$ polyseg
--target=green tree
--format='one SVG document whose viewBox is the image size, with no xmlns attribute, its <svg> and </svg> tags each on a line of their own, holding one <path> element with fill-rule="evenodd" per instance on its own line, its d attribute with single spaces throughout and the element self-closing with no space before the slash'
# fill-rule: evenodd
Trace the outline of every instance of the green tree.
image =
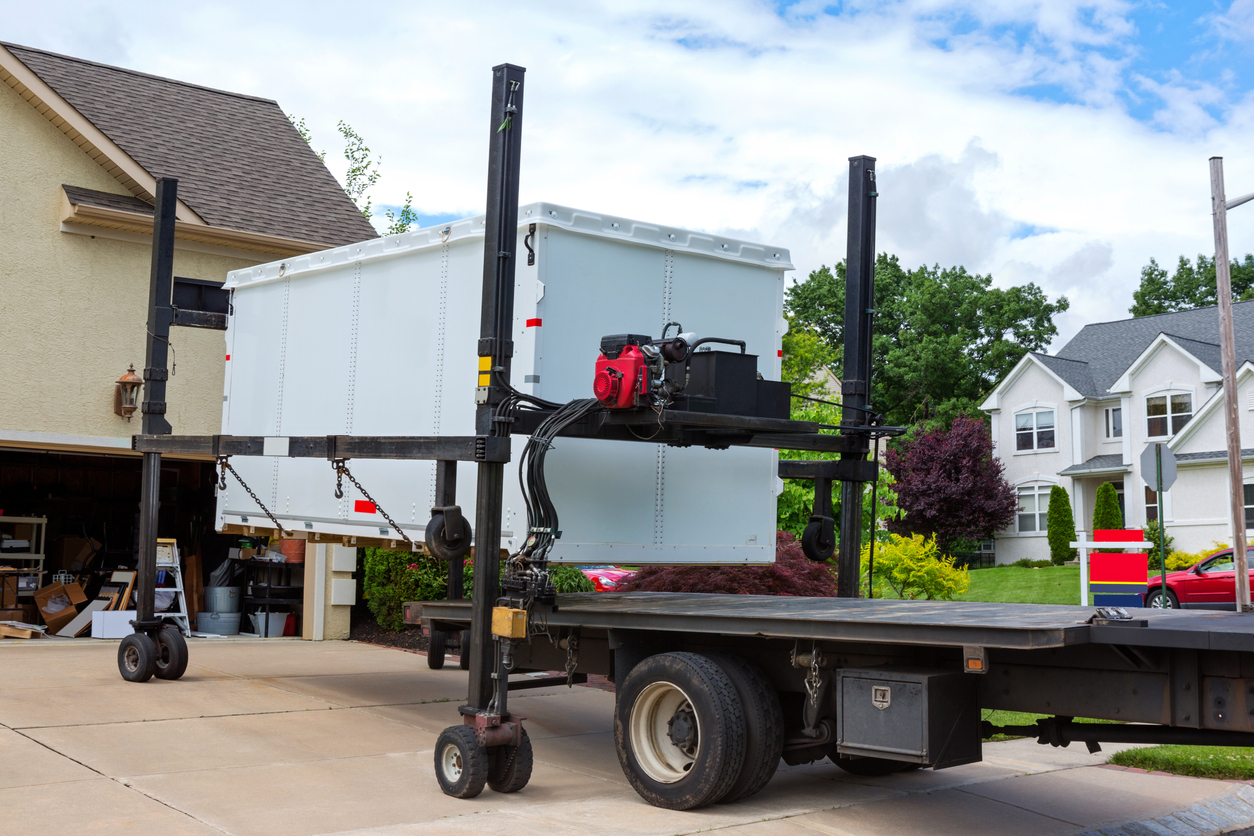
<svg viewBox="0 0 1254 836">
<path fill-rule="evenodd" d="M 947 423 L 959 414 L 973 414 L 984 396 L 1027 352 L 1045 349 L 1057 333 L 1054 318 L 1070 306 L 1065 296 L 1052 303 L 1035 283 L 1007 288 L 992 287 L 992 277 L 968 273 L 963 267 L 905 269 L 894 255 L 880 254 L 875 263 L 876 306 L 872 344 L 872 404 L 892 424 L 910 424 L 930 413 Z M 829 366 L 839 377 L 842 364 L 845 266 L 842 261 L 833 268 L 823 267 L 787 291 L 786 311 L 793 323 L 818 335 L 833 353 Z"/>
<path fill-rule="evenodd" d="M 1050 560 L 1055 565 L 1061 565 L 1075 557 L 1077 553 L 1069 544 L 1077 540 L 1073 511 L 1067 491 L 1060 486 L 1055 485 L 1051 488 L 1047 516 L 1047 537 L 1050 549 Z"/>
<path fill-rule="evenodd" d="M 1102 484 L 1097 490 L 1093 513 L 1092 524 L 1093 531 L 1102 530 L 1115 530 L 1123 528 L 1123 520 L 1118 501 L 1118 496 L 1113 484 L 1108 482 Z M 1107 551 L 1122 551 L 1116 549 Z"/>
<path fill-rule="evenodd" d="M 781 379 L 792 384 L 792 394 L 806 396 L 823 395 L 823 381 L 819 379 L 830 367 L 834 359 L 834 353 L 814 329 L 790 321 L 789 328 L 782 339 L 782 368 Z"/>
<path fill-rule="evenodd" d="M 372 199 L 365 193 L 375 185 L 380 175 L 381 157 L 371 160 L 371 151 L 361 136 L 346 121 L 340 120 L 337 125 L 337 129 L 345 141 L 344 156 L 348 162 L 344 186 L 345 191 L 358 207 L 367 220 L 373 216 Z"/>
<path fill-rule="evenodd" d="M 904 537 L 891 533 L 883 544 L 877 544 L 875 556 L 874 577 L 877 597 L 882 597 L 882 587 L 887 584 L 899 598 L 948 600 L 967 591 L 970 581 L 968 568 L 954 567 L 954 558 L 942 555 L 934 538 L 918 534 Z M 869 578 L 870 544 L 863 548 L 861 556 L 861 577 Z"/>
<path fill-rule="evenodd" d="M 1195 264 L 1183 256 L 1179 258 L 1175 272 L 1171 275 L 1152 258 L 1142 269 L 1140 283 L 1133 293 L 1133 304 L 1129 310 L 1134 317 L 1138 317 L 1218 305 L 1215 259 L 1199 254 Z M 1231 287 L 1234 301 L 1242 301 L 1254 298 L 1254 254 L 1246 254 L 1243 260 L 1233 259 L 1231 263 Z"/>
</svg>

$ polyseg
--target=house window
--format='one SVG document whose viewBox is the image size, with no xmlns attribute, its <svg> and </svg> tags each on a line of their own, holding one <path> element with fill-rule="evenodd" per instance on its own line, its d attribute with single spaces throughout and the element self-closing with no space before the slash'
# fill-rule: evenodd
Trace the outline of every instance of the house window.
<svg viewBox="0 0 1254 836">
<path fill-rule="evenodd" d="M 1192 394 L 1178 394 L 1151 396 L 1146 399 L 1147 431 L 1148 437 L 1166 437 L 1178 433 L 1193 416 Z"/>
<path fill-rule="evenodd" d="M 1055 423 L 1053 410 L 1045 411 L 1029 411 L 1016 414 L 1016 451 L 1046 450 L 1055 448 Z"/>
<path fill-rule="evenodd" d="M 1121 407 L 1105 408 L 1105 438 L 1112 439 L 1122 438 L 1123 433 L 1122 422 L 1122 412 Z"/>
<path fill-rule="evenodd" d="M 1254 527 L 1254 484 L 1243 484 L 1246 525 L 1247 530 Z"/>
<path fill-rule="evenodd" d="M 1018 518 L 1018 529 L 1019 533 L 1043 532 L 1047 530 L 1047 515 L 1050 489 L 1049 485 L 1019 487 L 1018 491 L 1019 505 Z"/>
<path fill-rule="evenodd" d="M 1151 487 L 1145 486 L 1145 510 L 1146 514 L 1145 518 L 1147 523 L 1156 521 L 1158 518 L 1158 504 L 1157 493 Z"/>
</svg>

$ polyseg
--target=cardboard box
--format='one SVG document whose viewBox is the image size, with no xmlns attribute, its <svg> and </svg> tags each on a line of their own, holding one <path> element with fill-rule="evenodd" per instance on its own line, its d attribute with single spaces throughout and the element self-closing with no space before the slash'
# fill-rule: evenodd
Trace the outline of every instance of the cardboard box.
<svg viewBox="0 0 1254 836">
<path fill-rule="evenodd" d="M 49 545 L 47 553 L 47 568 L 54 570 L 59 569 L 70 571 L 79 571 L 88 557 L 101 545 L 100 541 L 73 535 L 63 535 L 52 540 Z"/>
<path fill-rule="evenodd" d="M 93 613 L 91 625 L 91 637 L 105 639 L 120 639 L 135 632 L 130 622 L 137 618 L 137 611 L 131 610 L 121 611 L 100 611 Z"/>
<path fill-rule="evenodd" d="M 55 633 L 72 621 L 78 614 L 78 605 L 85 604 L 88 600 L 78 583 L 64 584 L 54 583 L 35 591 L 34 598 L 40 615 L 51 633 Z M 56 608 L 54 603 L 67 597 L 71 606 Z M 50 606 L 54 609 L 50 612 Z"/>
<path fill-rule="evenodd" d="M 12 608 L 17 606 L 17 597 L 19 577 L 15 572 L 0 572 L 0 608 Z"/>
<path fill-rule="evenodd" d="M 9 608 L 5 609 L 0 609 L 0 621 L 26 621 L 26 610 L 23 608 Z"/>
</svg>

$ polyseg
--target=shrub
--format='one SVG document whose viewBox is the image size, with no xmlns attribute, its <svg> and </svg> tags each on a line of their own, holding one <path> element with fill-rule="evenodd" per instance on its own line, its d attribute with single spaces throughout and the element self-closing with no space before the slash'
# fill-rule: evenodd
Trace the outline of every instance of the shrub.
<svg viewBox="0 0 1254 836">
<path fill-rule="evenodd" d="M 1167 571 L 1180 571 L 1188 568 L 1200 561 L 1202 555 L 1180 551 L 1171 551 L 1167 556 Z M 1155 561 L 1155 566 L 1157 566 L 1158 561 Z"/>
<path fill-rule="evenodd" d="M 559 593 L 591 592 L 596 590 L 595 584 L 577 567 L 569 566 L 550 566 L 550 578 Z"/>
<path fill-rule="evenodd" d="M 1000 568 L 1005 568 L 1009 567 L 1018 568 L 1044 568 L 1056 565 L 1050 560 L 1034 560 L 1027 558 L 1023 558 L 1009 564 L 1003 564 Z"/>
<path fill-rule="evenodd" d="M 367 548 L 364 560 L 363 595 L 379 626 L 388 631 L 401 631 L 404 627 L 403 604 L 408 601 L 445 599 L 447 591 L 447 562 L 423 555 L 400 551 L 392 551 L 376 548 Z"/>
<path fill-rule="evenodd" d="M 776 562 L 768 566 L 735 566 L 719 567 L 697 566 L 655 566 L 645 567 L 619 584 L 618 591 L 683 592 L 793 596 L 836 597 L 836 573 L 830 565 L 811 561 L 803 554 L 800 544 L 791 534 L 782 531 L 777 534 Z"/>
<path fill-rule="evenodd" d="M 952 557 L 941 556 L 934 538 L 916 534 L 908 537 L 892 535 L 876 549 L 874 578 L 888 584 L 901 598 L 916 598 L 949 600 L 969 588 L 969 571 L 965 568 L 956 568 Z M 862 557 L 863 575 L 868 575 L 869 547 L 863 549 Z"/>
<path fill-rule="evenodd" d="M 1071 503 L 1067 491 L 1060 486 L 1055 485 L 1051 488 L 1047 516 L 1047 535 L 1050 551 L 1050 559 L 1053 565 L 1061 565 L 1076 557 L 1077 551 L 1070 547 L 1070 543 L 1076 541 L 1077 537 Z"/>
<path fill-rule="evenodd" d="M 1159 547 L 1160 523 L 1156 520 L 1150 522 L 1143 530 L 1143 535 L 1147 543 L 1152 545 L 1151 547 L 1156 553 Z M 1170 554 L 1174 549 L 1174 537 L 1168 533 L 1165 539 L 1166 551 Z"/>
<path fill-rule="evenodd" d="M 1123 519 L 1118 504 L 1118 496 L 1113 484 L 1108 482 L 1101 485 L 1097 490 L 1092 521 L 1093 531 L 1102 530 L 1123 529 Z M 1107 551 L 1122 551 L 1122 549 L 1112 549 Z"/>
</svg>

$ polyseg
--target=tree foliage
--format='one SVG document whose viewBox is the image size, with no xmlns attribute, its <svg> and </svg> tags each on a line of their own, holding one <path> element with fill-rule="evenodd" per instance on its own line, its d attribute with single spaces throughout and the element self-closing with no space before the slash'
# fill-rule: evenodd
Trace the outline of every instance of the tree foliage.
<svg viewBox="0 0 1254 836">
<path fill-rule="evenodd" d="M 763 566 L 730 566 L 718 567 L 694 565 L 678 566 L 648 566 L 619 583 L 617 591 L 699 592 L 707 593 L 826 597 L 836 597 L 836 575 L 833 567 L 806 559 L 799 542 L 790 534 L 782 531 L 777 534 L 776 560 L 774 564 Z"/>
<path fill-rule="evenodd" d="M 1195 264 L 1183 256 L 1179 258 L 1175 272 L 1171 275 L 1152 258 L 1142 269 L 1139 286 L 1133 293 L 1133 304 L 1129 310 L 1134 317 L 1138 317 L 1218 305 L 1215 262 L 1213 258 L 1199 254 Z M 1242 301 L 1254 298 L 1254 254 L 1246 254 L 1243 260 L 1232 259 L 1231 264 L 1231 287 L 1234 301 Z"/>
<path fill-rule="evenodd" d="M 872 406 L 884 413 L 889 424 L 909 424 L 929 411 L 945 419 L 974 412 L 985 395 L 1027 352 L 1045 349 L 1057 333 L 1054 318 L 1070 306 L 1065 296 L 1052 303 L 1035 283 L 1007 288 L 992 287 L 992 277 L 968 273 L 963 267 L 922 267 L 907 271 L 894 255 L 880 254 L 875 265 L 875 312 L 872 349 Z M 845 264 L 841 261 L 833 268 L 823 267 L 787 291 L 786 311 L 794 325 L 815 333 L 832 352 L 831 368 L 839 378 L 843 354 Z"/>
<path fill-rule="evenodd" d="M 337 129 L 345 141 L 344 156 L 348 163 L 345 175 L 344 190 L 359 208 L 365 218 L 369 220 L 373 216 L 372 198 L 366 194 L 376 183 L 380 175 L 381 157 L 372 159 L 370 149 L 363 138 L 346 122 L 342 120 L 337 123 Z"/>
<path fill-rule="evenodd" d="M 830 396 L 834 393 L 826 392 L 823 379 L 832 365 L 836 355 L 813 328 L 791 321 L 782 341 L 782 366 L 781 379 L 791 384 L 793 394 L 807 396 Z"/>
<path fill-rule="evenodd" d="M 970 582 L 968 569 L 955 567 L 954 558 L 941 555 L 935 538 L 916 534 L 908 537 L 892 535 L 876 548 L 873 581 L 878 589 L 885 583 L 900 598 L 948 600 L 967 591 Z M 862 577 L 871 578 L 869 544 L 863 547 L 861 558 Z"/>
<path fill-rule="evenodd" d="M 1014 489 L 1004 478 L 1004 464 L 994 455 L 990 432 L 982 420 L 960 416 L 954 420 L 949 429 L 937 428 L 923 433 L 900 449 L 888 449 L 885 462 L 896 480 L 897 504 L 905 512 L 904 517 L 890 523 L 889 528 L 896 533 L 934 535 L 942 552 L 949 555 L 958 541 L 983 541 L 1013 521 L 1018 505 Z"/>
<path fill-rule="evenodd" d="M 1118 530 L 1124 527 L 1122 514 L 1119 507 L 1116 489 L 1112 483 L 1108 482 L 1101 484 L 1097 489 L 1092 520 L 1092 526 L 1094 533 L 1098 530 Z M 1121 551 L 1121 549 L 1112 549 L 1111 551 Z"/>
<path fill-rule="evenodd" d="M 777 500 L 777 527 L 799 538 L 813 512 L 814 496 L 814 482 L 810 480 L 790 480 L 784 481 L 784 488 Z M 862 542 L 868 542 L 873 531 L 879 536 L 886 533 L 882 527 L 883 522 L 899 515 L 894 479 L 886 468 L 880 467 L 877 488 L 874 497 L 869 485 L 863 493 Z M 828 425 L 839 424 L 840 408 L 830 404 L 796 401 L 790 415 L 795 420 L 811 421 Z M 840 454 L 827 452 L 790 450 L 779 450 L 779 459 L 828 460 L 839 459 Z M 839 530 L 841 502 L 838 483 L 834 483 L 832 504 L 837 534 Z M 832 434 L 834 430 L 820 430 L 824 434 Z"/>
<path fill-rule="evenodd" d="M 1074 516 L 1068 492 L 1060 486 L 1056 485 L 1051 488 L 1047 514 L 1047 535 L 1050 551 L 1050 560 L 1055 565 L 1061 565 L 1076 557 L 1077 551 L 1071 548 L 1070 543 L 1077 540 Z"/>
</svg>

